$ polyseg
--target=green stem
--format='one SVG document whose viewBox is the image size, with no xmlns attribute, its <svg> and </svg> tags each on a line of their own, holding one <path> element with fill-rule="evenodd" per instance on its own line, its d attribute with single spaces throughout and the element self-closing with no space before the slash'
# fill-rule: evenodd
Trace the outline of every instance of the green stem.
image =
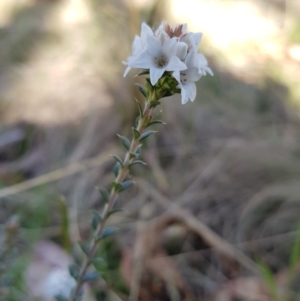
<svg viewBox="0 0 300 301">
<path fill-rule="evenodd" d="M 96 238 L 100 237 L 105 227 L 108 217 L 109 211 L 113 208 L 116 201 L 119 192 L 114 189 L 116 188 L 112 188 L 110 193 L 110 197 L 108 202 L 106 203 L 102 213 L 102 220 L 95 231 L 95 235 L 85 261 L 81 269 L 79 276 L 77 280 L 77 284 L 74 290 L 70 300 L 75 301 L 78 296 L 80 292 L 84 282 L 84 278 L 97 250 L 99 240 Z M 130 147 L 126 154 L 123 162 L 123 166 L 120 170 L 114 182 L 122 184 L 129 171 L 129 164 L 132 162 L 133 158 L 130 158 L 130 154 L 135 152 L 139 145 L 139 139 L 133 137 L 131 143 Z M 145 106 L 143 112 L 143 117 L 140 118 L 138 125 L 136 129 L 139 133 L 141 135 L 144 131 L 151 116 L 152 109 L 150 106 L 150 101 L 146 101 Z"/>
</svg>

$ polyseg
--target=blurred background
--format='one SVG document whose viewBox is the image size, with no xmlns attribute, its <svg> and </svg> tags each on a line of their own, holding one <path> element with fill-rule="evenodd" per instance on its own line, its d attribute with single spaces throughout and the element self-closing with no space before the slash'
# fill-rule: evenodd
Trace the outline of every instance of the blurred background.
<svg viewBox="0 0 300 301">
<path fill-rule="evenodd" d="M 168 124 L 155 126 L 159 132 L 149 138 L 141 155 L 147 167 L 134 167 L 132 177 L 137 184 L 120 196 L 119 207 L 126 210 L 110 218 L 110 223 L 119 229 L 116 235 L 103 241 L 98 254 L 106 260 L 95 267 L 103 276 L 86 287 L 84 300 L 166 300 L 259 301 L 300 300 L 300 274 L 298 270 L 300 243 L 299 221 L 300 205 L 300 2 L 296 0 L 20 0 L 0 0 L 0 300 L 54 300 L 51 296 L 68 277 L 65 273 L 70 262 L 82 262 L 84 255 L 76 242 L 91 238 L 91 209 L 101 210 L 102 204 L 96 186 L 106 187 L 113 180 L 111 154 L 123 155 L 116 133 L 128 136 L 138 112 L 134 99 L 141 97 L 133 83 L 144 80 L 135 77 L 136 70 L 123 79 L 124 66 L 121 62 L 130 55 L 133 37 L 140 34 L 140 23 L 146 22 L 155 29 L 164 19 L 171 24 L 188 23 L 189 31 L 204 32 L 200 50 L 205 55 L 214 74 L 198 81 L 196 102 L 181 106 L 180 95 L 164 99 L 156 114 Z"/>
</svg>

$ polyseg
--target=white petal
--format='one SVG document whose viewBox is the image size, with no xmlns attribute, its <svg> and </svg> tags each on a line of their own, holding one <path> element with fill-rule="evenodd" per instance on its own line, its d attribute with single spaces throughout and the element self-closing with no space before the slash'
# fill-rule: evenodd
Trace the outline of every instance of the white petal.
<svg viewBox="0 0 300 301">
<path fill-rule="evenodd" d="M 175 56 L 172 57 L 171 57 L 166 67 L 166 71 L 179 71 L 186 70 L 187 68 L 186 64 L 182 63 L 179 58 Z"/>
<path fill-rule="evenodd" d="M 170 58 L 171 57 L 175 55 L 176 55 L 178 46 L 177 38 L 175 37 L 170 39 L 169 39 L 164 42 L 162 46 L 162 51 L 166 56 Z"/>
<path fill-rule="evenodd" d="M 174 71 L 172 74 L 172 75 L 177 81 L 181 86 L 180 79 L 180 71 Z"/>
<path fill-rule="evenodd" d="M 127 77 L 126 76 L 130 71 L 132 68 L 131 67 L 127 67 L 123 75 L 123 77 Z"/>
<path fill-rule="evenodd" d="M 133 56 L 128 59 L 128 66 L 133 68 L 137 68 L 150 69 L 153 65 L 152 57 L 146 52 L 148 51 L 144 51 L 135 57 Z"/>
<path fill-rule="evenodd" d="M 187 76 L 187 80 L 190 82 L 194 82 L 198 81 L 201 77 L 203 75 L 201 75 L 202 73 L 199 74 L 199 69 L 195 67 L 193 67 L 188 69 L 187 70 L 186 72 Z"/>
<path fill-rule="evenodd" d="M 183 87 L 182 85 L 181 90 L 181 97 L 182 95 L 181 101 L 183 105 L 187 103 L 189 99 L 188 94 L 187 96 L 187 92 L 184 85 Z"/>
<path fill-rule="evenodd" d="M 184 104 L 189 100 L 194 101 L 196 96 L 196 85 L 193 83 L 189 82 L 181 86 L 182 101 L 182 104 Z"/>
<path fill-rule="evenodd" d="M 154 67 L 150 69 L 150 81 L 153 86 L 157 83 L 158 79 L 162 76 L 165 71 L 165 68 L 156 68 Z"/>
<path fill-rule="evenodd" d="M 146 43 L 146 39 L 148 35 L 153 36 L 153 32 L 151 28 L 145 23 L 142 23 L 141 34 L 141 39 L 142 39 L 144 43 Z"/>
<path fill-rule="evenodd" d="M 178 42 L 178 46 L 176 56 L 180 58 L 179 59 L 183 61 L 186 58 L 188 46 L 186 43 L 182 42 Z"/>
<path fill-rule="evenodd" d="M 208 62 L 207 61 L 203 54 L 199 53 L 197 55 L 197 59 L 199 63 L 200 64 L 207 65 Z"/>
<path fill-rule="evenodd" d="M 202 37 L 203 34 L 199 32 L 200 33 L 192 33 L 190 36 L 190 40 L 193 45 L 197 48 L 198 48 L 201 41 Z"/>
<path fill-rule="evenodd" d="M 195 83 L 191 82 L 190 82 L 188 83 L 187 84 L 187 85 L 189 88 L 190 97 L 189 97 L 192 102 L 195 100 L 197 91 L 196 88 L 196 87 Z"/>
<path fill-rule="evenodd" d="M 146 48 L 149 54 L 154 57 L 158 57 L 160 55 L 162 46 L 161 43 L 161 42 L 158 38 L 153 36 L 147 35 L 146 41 L 147 39 L 147 44 Z"/>
<path fill-rule="evenodd" d="M 132 55 L 135 56 L 136 56 L 144 50 L 144 47 L 142 43 L 142 39 L 138 36 L 135 36 L 132 46 Z"/>
<path fill-rule="evenodd" d="M 208 66 L 207 68 L 206 66 L 205 71 L 212 76 L 214 75 L 212 71 Z"/>
<path fill-rule="evenodd" d="M 184 23 L 182 27 L 182 34 L 186 34 L 187 32 L 187 23 Z"/>
<path fill-rule="evenodd" d="M 188 54 L 186 58 L 185 63 L 186 64 L 188 68 L 198 67 L 199 65 L 196 54 L 194 50 L 191 50 Z"/>
<path fill-rule="evenodd" d="M 165 26 L 165 22 L 163 21 L 155 32 L 155 35 L 157 36 L 161 35 L 159 34 L 164 31 Z"/>
</svg>

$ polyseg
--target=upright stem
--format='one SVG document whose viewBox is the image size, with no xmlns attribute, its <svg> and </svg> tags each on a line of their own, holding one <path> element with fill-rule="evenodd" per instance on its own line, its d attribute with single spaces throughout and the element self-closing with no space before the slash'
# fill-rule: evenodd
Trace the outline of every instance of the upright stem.
<svg viewBox="0 0 300 301">
<path fill-rule="evenodd" d="M 80 293 L 82 286 L 84 282 L 84 278 L 91 263 L 96 253 L 99 240 L 96 238 L 100 237 L 105 227 L 108 217 L 109 212 L 114 206 L 118 193 L 118 192 L 113 186 L 110 193 L 109 201 L 105 205 L 102 214 L 102 222 L 98 224 L 91 246 L 84 263 L 81 269 L 79 276 L 77 280 L 77 284 L 74 290 L 70 300 L 75 301 Z M 114 182 L 121 184 L 124 180 L 129 170 L 129 164 L 134 160 L 130 157 L 130 153 L 135 153 L 139 145 L 139 139 L 133 136 L 129 149 L 126 154 L 123 162 L 123 166 L 120 170 Z M 136 129 L 141 136 L 147 125 L 147 123 L 151 117 L 152 108 L 150 106 L 150 101 L 146 101 L 143 113 L 143 117 L 140 118 L 138 125 Z"/>
</svg>

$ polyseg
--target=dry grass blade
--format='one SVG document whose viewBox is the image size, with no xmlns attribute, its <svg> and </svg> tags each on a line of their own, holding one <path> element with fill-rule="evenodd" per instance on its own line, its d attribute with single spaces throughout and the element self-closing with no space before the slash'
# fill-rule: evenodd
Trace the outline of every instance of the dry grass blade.
<svg viewBox="0 0 300 301">
<path fill-rule="evenodd" d="M 222 255 L 223 255 L 234 260 L 253 273 L 260 276 L 260 270 L 256 263 L 249 258 L 241 252 L 219 236 L 213 231 L 200 221 L 198 220 L 186 210 L 182 209 L 168 199 L 166 198 L 149 183 L 144 181 L 139 181 L 139 185 L 145 190 L 148 190 L 150 195 L 151 193 L 154 199 L 167 209 L 170 209 L 172 213 L 176 215 L 177 218 L 187 226 L 201 237 L 205 242 L 211 246 Z"/>
<path fill-rule="evenodd" d="M 103 153 L 99 155 L 99 156 L 77 162 L 65 167 L 40 176 L 0 190 L 0 198 L 2 198 L 19 193 L 44 184 L 52 182 L 83 171 L 99 166 L 106 162 L 109 155 L 108 151 Z"/>
</svg>

